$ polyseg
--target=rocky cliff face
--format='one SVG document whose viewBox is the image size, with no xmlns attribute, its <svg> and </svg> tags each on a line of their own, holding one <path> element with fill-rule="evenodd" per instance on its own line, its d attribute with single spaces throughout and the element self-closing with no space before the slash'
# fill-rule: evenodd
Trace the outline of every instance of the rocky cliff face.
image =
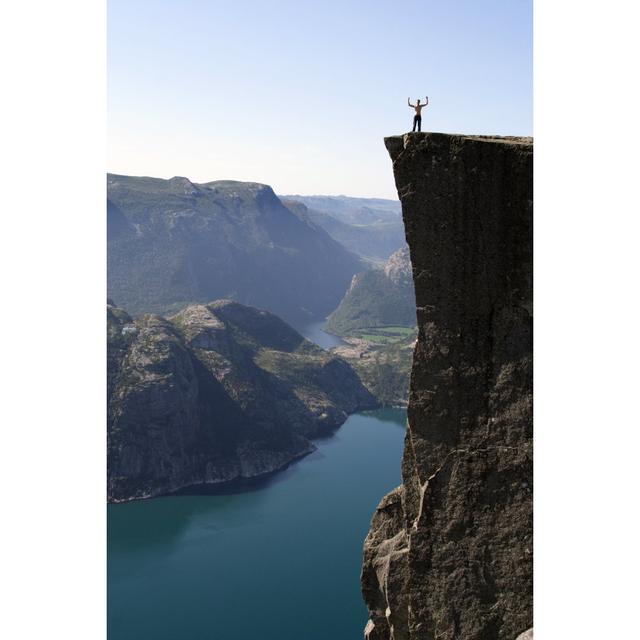
<svg viewBox="0 0 640 640">
<path fill-rule="evenodd" d="M 364 634 L 372 640 L 513 640 L 532 626 L 532 140 L 528 138 L 495 138 L 422 133 L 388 138 L 384 141 L 391 156 L 409 244 L 415 285 L 419 336 L 414 355 L 401 486 L 383 499 L 374 515 L 363 553 L 362 589 L 371 615 Z"/>
<path fill-rule="evenodd" d="M 374 407 L 376 403 L 348 364 L 309 342 L 280 319 L 267 312 L 224 300 L 202 305 L 192 305 L 169 319 L 149 314 L 135 321 L 124 311 L 111 303 L 107 307 L 108 345 L 108 499 L 115 502 L 169 493 L 191 485 L 212 484 L 259 476 L 281 468 L 316 448 L 309 439 L 338 427 L 352 411 Z"/>
</svg>

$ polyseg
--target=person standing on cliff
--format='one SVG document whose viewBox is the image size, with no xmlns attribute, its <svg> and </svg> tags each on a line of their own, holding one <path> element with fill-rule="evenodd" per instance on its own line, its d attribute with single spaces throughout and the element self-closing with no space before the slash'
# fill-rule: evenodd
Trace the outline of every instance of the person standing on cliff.
<svg viewBox="0 0 640 640">
<path fill-rule="evenodd" d="M 420 99 L 417 99 L 417 104 L 415 105 L 411 104 L 409 97 L 408 100 L 408 106 L 414 109 L 415 113 L 413 121 L 413 132 L 415 132 L 417 127 L 418 132 L 422 131 L 421 130 L 421 112 L 422 108 L 428 105 L 428 95 L 424 104 L 421 104 Z"/>
</svg>

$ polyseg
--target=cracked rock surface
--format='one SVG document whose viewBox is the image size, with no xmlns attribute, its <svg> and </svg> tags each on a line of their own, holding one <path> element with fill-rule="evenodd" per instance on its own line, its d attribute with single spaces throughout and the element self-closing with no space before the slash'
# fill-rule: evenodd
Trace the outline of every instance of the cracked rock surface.
<svg viewBox="0 0 640 640">
<path fill-rule="evenodd" d="M 385 138 L 402 206 L 416 292 L 418 339 L 414 354 L 402 470 L 403 484 L 385 497 L 376 510 L 364 547 L 362 589 L 370 614 L 364 637 L 378 640 L 513 640 L 532 628 L 532 277 L 533 139 L 417 133 Z"/>
</svg>

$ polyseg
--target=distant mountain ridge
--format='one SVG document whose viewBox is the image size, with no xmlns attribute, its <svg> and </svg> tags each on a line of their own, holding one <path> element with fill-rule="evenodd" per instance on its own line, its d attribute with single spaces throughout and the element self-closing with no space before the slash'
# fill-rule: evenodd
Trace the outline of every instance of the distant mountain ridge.
<svg viewBox="0 0 640 640">
<path fill-rule="evenodd" d="M 285 199 L 300 202 L 309 208 L 326 213 L 336 219 L 349 224 L 369 224 L 382 221 L 398 220 L 402 222 L 401 216 L 402 212 L 400 201 L 377 198 L 363 198 L 340 195 L 341 196 L 309 195 L 289 195 L 279 196 Z"/>
<path fill-rule="evenodd" d="M 296 324 L 325 317 L 337 306 L 353 275 L 364 268 L 364 263 L 308 217 L 296 215 L 282 203 L 269 186 L 257 183 L 218 181 L 196 184 L 183 177 L 165 179 L 107 174 L 108 294 L 135 315 L 149 312 L 169 314 L 191 303 L 227 298 L 271 311 Z"/>
<path fill-rule="evenodd" d="M 108 499 L 116 502 L 159 495 L 194 485 L 222 483 L 239 478 L 252 478 L 277 470 L 315 449 L 309 438 L 332 432 L 354 411 L 376 407 L 376 402 L 347 362 L 312 344 L 275 315 L 225 299 L 206 304 L 191 305 L 170 318 L 147 314 L 136 321 L 111 301 L 107 306 L 108 350 Z"/>
<path fill-rule="evenodd" d="M 371 263 L 380 263 L 388 259 L 391 254 L 406 245 L 404 226 L 401 216 L 401 209 L 399 201 L 339 196 L 294 196 L 280 196 L 284 204 L 294 211 L 302 213 L 315 224 L 321 227 L 333 238 L 342 244 L 349 250 Z"/>
</svg>

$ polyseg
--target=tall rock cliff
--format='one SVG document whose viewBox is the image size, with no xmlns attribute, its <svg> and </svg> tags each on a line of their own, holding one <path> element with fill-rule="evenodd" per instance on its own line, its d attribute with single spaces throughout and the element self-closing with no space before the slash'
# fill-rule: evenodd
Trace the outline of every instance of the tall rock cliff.
<svg viewBox="0 0 640 640">
<path fill-rule="evenodd" d="M 422 133 L 386 138 L 385 143 L 391 157 L 410 250 L 417 304 L 418 340 L 414 354 L 402 475 L 403 484 L 384 498 L 375 512 L 364 550 L 362 589 L 371 615 L 364 634 L 370 640 L 512 640 L 532 627 L 532 197 L 533 142 L 530 138 L 486 137 Z"/>
</svg>

